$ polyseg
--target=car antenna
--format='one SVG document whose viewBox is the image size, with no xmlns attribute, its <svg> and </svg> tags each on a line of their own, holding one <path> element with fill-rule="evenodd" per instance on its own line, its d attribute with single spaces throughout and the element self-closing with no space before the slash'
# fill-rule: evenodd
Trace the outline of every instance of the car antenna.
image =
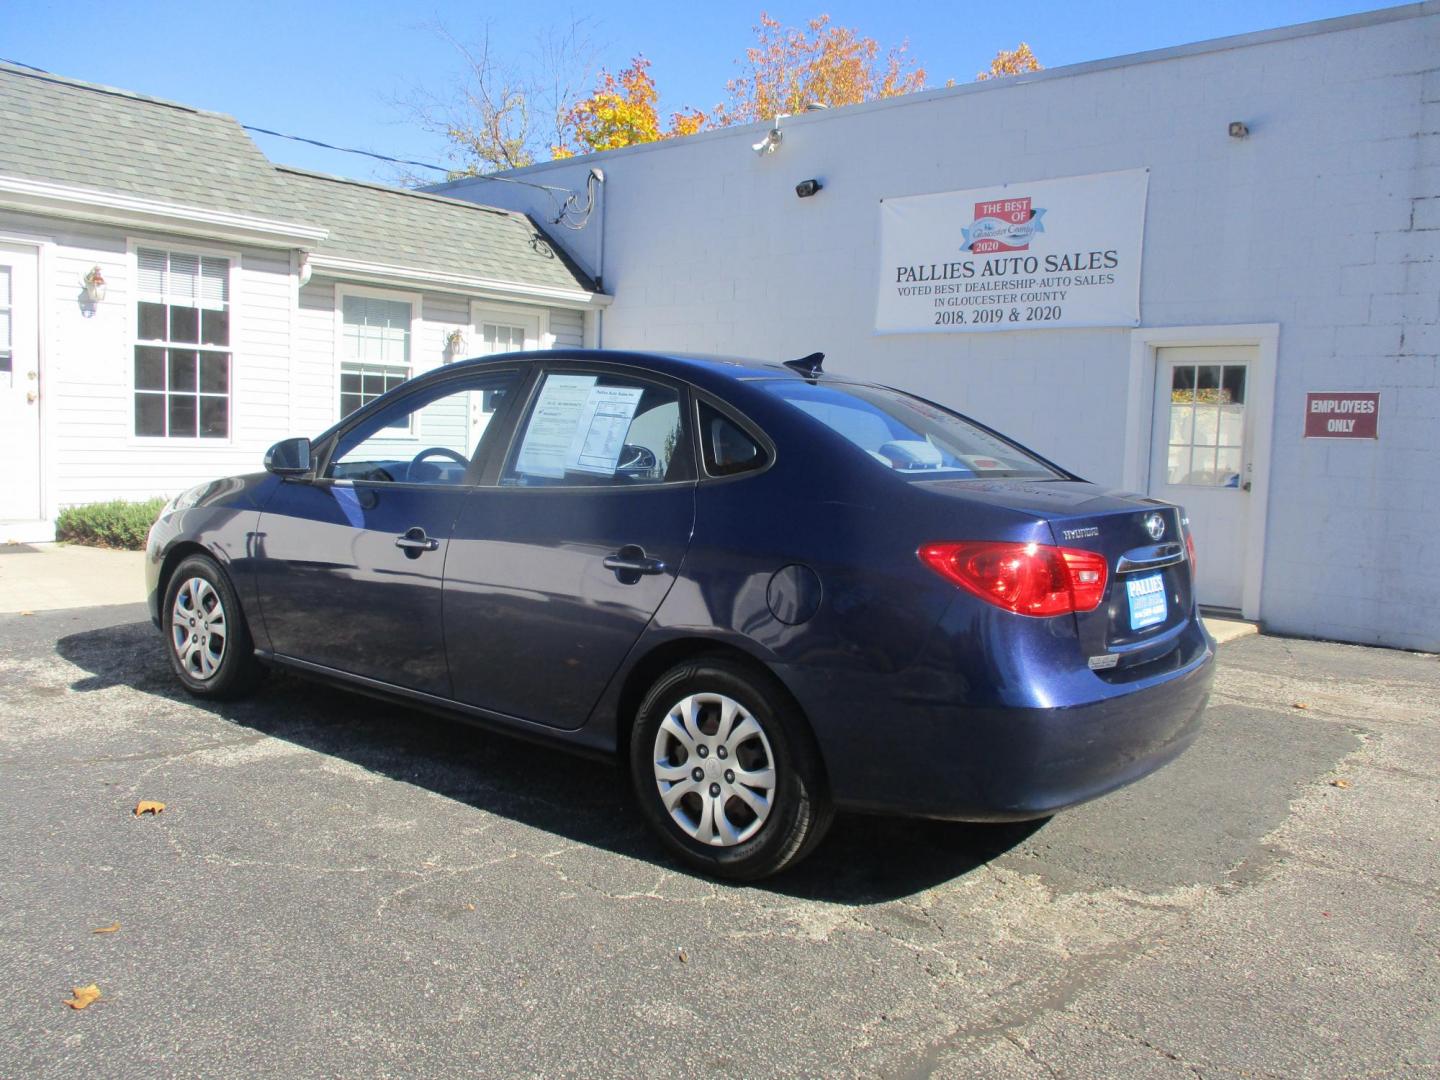
<svg viewBox="0 0 1440 1080">
<path fill-rule="evenodd" d="M 814 379 L 823 373 L 821 367 L 825 354 L 821 352 L 815 352 L 802 358 L 783 362 L 785 366 L 793 370 L 808 379 Z"/>
</svg>

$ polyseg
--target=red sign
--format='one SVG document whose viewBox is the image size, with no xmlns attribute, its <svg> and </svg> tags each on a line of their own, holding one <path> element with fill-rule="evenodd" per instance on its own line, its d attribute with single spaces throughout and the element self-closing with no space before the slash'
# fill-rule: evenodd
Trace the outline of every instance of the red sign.
<svg viewBox="0 0 1440 1080">
<path fill-rule="evenodd" d="M 1304 438 L 1335 438 L 1378 439 L 1378 405 L 1380 396 L 1378 392 L 1307 392 L 1304 434 Z"/>
</svg>

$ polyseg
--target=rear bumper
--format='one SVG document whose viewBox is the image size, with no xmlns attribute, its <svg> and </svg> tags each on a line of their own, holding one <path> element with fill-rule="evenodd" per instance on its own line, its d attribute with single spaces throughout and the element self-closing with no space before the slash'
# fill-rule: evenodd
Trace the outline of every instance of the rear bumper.
<svg viewBox="0 0 1440 1080">
<path fill-rule="evenodd" d="M 786 672 L 801 683 L 794 687 L 812 719 L 836 804 L 847 809 L 956 820 L 999 821 L 1040 818 L 1095 798 L 1140 779 L 1178 757 L 1198 736 L 1213 677 L 1213 643 L 1196 621 L 1187 649 L 1177 653 L 1167 671 L 1145 679 L 1116 685 L 1088 673 L 1089 699 L 1051 707 L 941 704 L 932 700 L 924 685 L 902 688 L 908 681 L 904 675 L 891 675 L 888 698 L 881 682 L 862 690 L 852 677 L 830 674 L 817 686 L 812 673 Z M 858 710 L 853 703 L 864 701 L 871 707 Z"/>
</svg>

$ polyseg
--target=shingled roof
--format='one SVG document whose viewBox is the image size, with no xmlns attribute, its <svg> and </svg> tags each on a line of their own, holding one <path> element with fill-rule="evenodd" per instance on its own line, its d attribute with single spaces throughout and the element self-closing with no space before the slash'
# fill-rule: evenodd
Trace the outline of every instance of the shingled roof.
<svg viewBox="0 0 1440 1080">
<path fill-rule="evenodd" d="M 306 228 L 307 247 L 315 252 L 317 265 L 329 257 L 394 272 L 408 269 L 430 280 L 491 286 L 511 284 L 572 293 L 596 291 L 593 282 L 525 215 L 451 198 L 324 175 L 273 164 L 233 117 L 0 62 L 0 176 L 104 193 L 138 197 L 179 208 L 218 211 Z"/>
<path fill-rule="evenodd" d="M 132 195 L 180 206 L 222 210 L 262 218 L 284 220 L 291 213 L 274 167 L 233 118 L 119 90 L 0 64 L 0 175 Z"/>
<path fill-rule="evenodd" d="M 535 286 L 594 291 L 593 283 L 526 215 L 441 196 L 362 182 L 279 166 L 295 216 L 326 227 L 330 235 L 316 246 L 315 253 L 383 265 Z"/>
</svg>

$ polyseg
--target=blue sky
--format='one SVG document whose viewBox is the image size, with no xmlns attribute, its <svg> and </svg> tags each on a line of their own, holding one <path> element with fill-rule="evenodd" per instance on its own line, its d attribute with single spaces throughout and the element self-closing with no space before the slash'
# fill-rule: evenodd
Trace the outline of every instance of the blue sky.
<svg viewBox="0 0 1440 1080">
<path fill-rule="evenodd" d="M 0 56 L 56 72 L 234 115 L 242 122 L 396 156 L 443 163 L 444 140 L 418 129 L 395 100 L 443 90 L 458 78 L 457 54 L 430 27 L 439 22 L 461 39 L 475 39 L 488 21 L 496 53 L 525 63 L 542 31 L 585 17 L 601 63 L 617 70 L 638 52 L 650 58 L 664 110 L 710 106 L 725 99 L 724 85 L 749 44 L 761 4 L 618 1 L 594 8 L 482 2 L 412 5 L 379 0 L 201 3 L 70 0 L 62 2 L 11 3 L 0 21 Z M 972 79 L 998 49 L 1026 40 L 1047 68 L 1361 11 L 1385 4 L 1332 0 L 1215 0 L 1203 4 L 1124 0 L 1099 5 L 1021 0 L 991 5 L 892 0 L 883 4 L 852 2 L 764 3 L 764 11 L 795 26 L 821 12 L 889 46 L 908 38 L 911 54 L 927 68 L 932 86 Z M 377 161 L 256 135 L 264 151 L 276 161 L 359 178 L 392 180 L 395 170 Z"/>
</svg>

